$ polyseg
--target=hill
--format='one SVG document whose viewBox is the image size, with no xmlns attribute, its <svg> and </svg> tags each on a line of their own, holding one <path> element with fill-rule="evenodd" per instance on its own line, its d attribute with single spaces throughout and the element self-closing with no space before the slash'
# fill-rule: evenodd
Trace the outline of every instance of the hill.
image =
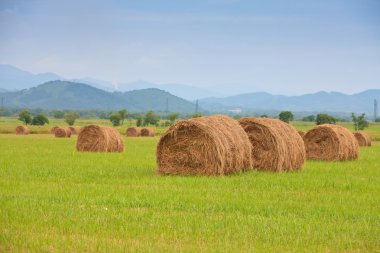
<svg viewBox="0 0 380 253">
<path fill-rule="evenodd" d="M 149 110 L 162 111 L 166 111 L 166 104 L 168 101 L 168 112 L 193 113 L 195 106 L 191 102 L 175 96 L 167 92 L 157 89 L 147 89 L 124 92 L 113 92 L 113 93 L 98 89 L 86 84 L 64 81 L 51 81 L 32 88 L 14 92 L 4 92 L 0 95 L 5 98 L 4 105 L 8 107 L 19 107 L 50 109 L 94 109 L 115 110 L 125 108 L 131 111 L 145 111 Z"/>
<path fill-rule="evenodd" d="M 292 96 L 274 95 L 262 92 L 242 94 L 223 98 L 208 98 L 199 100 L 199 105 L 203 108 L 215 112 L 222 112 L 238 108 L 242 110 L 242 112 L 249 110 L 285 110 L 296 111 L 325 112 L 363 112 L 371 116 L 373 112 L 373 103 L 374 99 L 380 100 L 380 90 L 368 90 L 360 93 L 349 95 L 337 92 L 325 92 L 323 91 L 312 94 L 308 94 L 297 96 Z"/>
</svg>

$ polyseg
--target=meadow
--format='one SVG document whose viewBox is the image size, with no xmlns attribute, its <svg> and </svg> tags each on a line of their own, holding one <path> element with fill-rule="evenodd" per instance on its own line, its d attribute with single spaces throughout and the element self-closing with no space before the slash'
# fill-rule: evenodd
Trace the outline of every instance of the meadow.
<svg viewBox="0 0 380 253">
<path fill-rule="evenodd" d="M 147 138 L 124 138 L 126 150 L 122 153 L 80 153 L 75 151 L 76 136 L 60 139 L 48 134 L 36 134 L 17 136 L 13 134 L 0 134 L 0 252 L 89 252 L 98 251 L 121 252 L 287 252 L 379 252 L 380 245 L 380 142 L 374 142 L 371 148 L 361 148 L 359 160 L 343 162 L 307 161 L 302 171 L 289 173 L 250 172 L 219 177 L 161 176 L 155 174 L 155 150 L 159 137 Z M 378 136 L 380 132 L 377 124 L 367 130 L 373 136 Z M 14 129 L 14 123 L 0 122 L 0 129 Z M 297 128 L 306 129 L 312 125 L 298 123 Z M 53 121 L 47 131 L 53 124 L 64 125 Z"/>
</svg>

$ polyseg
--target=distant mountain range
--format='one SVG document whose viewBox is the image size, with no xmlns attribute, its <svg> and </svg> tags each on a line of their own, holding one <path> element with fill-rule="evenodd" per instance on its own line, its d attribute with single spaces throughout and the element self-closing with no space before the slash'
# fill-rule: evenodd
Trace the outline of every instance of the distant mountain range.
<svg viewBox="0 0 380 253">
<path fill-rule="evenodd" d="M 169 112 L 193 113 L 195 109 L 195 105 L 188 101 L 161 90 L 152 88 L 125 92 L 108 92 L 91 86 L 86 84 L 63 81 L 51 81 L 32 88 L 13 92 L 1 92 L 0 96 L 4 98 L 4 105 L 7 107 L 30 108 L 55 109 L 88 109 L 117 110 L 123 108 L 137 112 L 151 110 L 164 112 L 167 108 Z"/>
</svg>

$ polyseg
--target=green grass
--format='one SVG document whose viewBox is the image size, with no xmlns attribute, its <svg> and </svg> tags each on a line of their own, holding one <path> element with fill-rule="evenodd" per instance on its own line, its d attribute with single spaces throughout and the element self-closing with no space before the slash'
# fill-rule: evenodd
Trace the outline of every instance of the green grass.
<svg viewBox="0 0 380 253">
<path fill-rule="evenodd" d="M 158 138 L 125 138 L 126 151 L 120 154 L 88 153 L 75 152 L 75 138 L 65 139 L 54 138 L 50 135 L 38 135 L 20 136 L 0 134 L 0 252 L 90 252 L 97 251 L 120 252 L 170 252 L 174 251 L 201 252 L 379 252 L 380 245 L 380 144 L 376 142 L 372 148 L 361 148 L 360 160 L 348 162 L 324 162 L 308 161 L 302 172 L 275 174 L 255 171 L 223 177 L 199 177 L 155 176 L 155 148 Z"/>
</svg>

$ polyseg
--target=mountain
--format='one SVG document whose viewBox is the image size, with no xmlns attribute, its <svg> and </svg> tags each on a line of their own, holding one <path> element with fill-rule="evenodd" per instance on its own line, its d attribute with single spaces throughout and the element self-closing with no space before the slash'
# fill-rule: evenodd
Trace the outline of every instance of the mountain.
<svg viewBox="0 0 380 253">
<path fill-rule="evenodd" d="M 18 107 L 50 109 L 91 109 L 114 110 L 125 108 L 131 111 L 146 111 L 150 110 L 159 111 L 165 111 L 168 103 L 168 112 L 193 113 L 196 105 L 188 101 L 161 90 L 155 89 L 149 89 L 137 90 L 126 92 L 108 92 L 91 86 L 86 84 L 64 81 L 51 81 L 32 88 L 14 92 L 5 92 L 0 94 L 4 99 L 4 105 L 8 107 Z"/>
<path fill-rule="evenodd" d="M 199 100 L 199 105 L 203 108 L 215 112 L 222 112 L 239 109 L 243 112 L 249 110 L 285 110 L 296 111 L 325 112 L 363 112 L 371 116 L 373 112 L 373 103 L 374 99 L 380 100 L 380 90 L 368 90 L 363 92 L 349 95 L 337 92 L 325 92 L 323 91 L 312 94 L 307 94 L 299 96 L 293 96 L 273 95 L 268 93 L 262 92 L 242 94 L 223 98 L 208 98 Z"/>
<path fill-rule="evenodd" d="M 63 78 L 53 73 L 49 73 L 35 74 L 19 69 L 10 65 L 0 64 L 0 88 L 13 91 L 18 90 L 29 88 L 48 81 L 57 80 L 62 80 Z"/>
</svg>

